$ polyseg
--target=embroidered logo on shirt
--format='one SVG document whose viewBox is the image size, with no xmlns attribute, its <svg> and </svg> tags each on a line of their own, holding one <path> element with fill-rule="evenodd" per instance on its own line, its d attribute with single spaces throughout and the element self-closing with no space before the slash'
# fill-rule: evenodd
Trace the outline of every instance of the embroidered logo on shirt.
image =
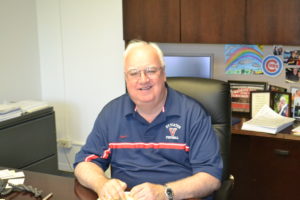
<svg viewBox="0 0 300 200">
<path fill-rule="evenodd" d="M 169 131 L 170 135 L 168 135 L 167 134 L 166 139 L 174 139 L 178 140 L 179 138 L 180 137 L 176 136 L 176 132 L 180 129 L 181 129 L 181 126 L 179 124 L 175 123 L 170 123 L 165 126 L 168 131 Z"/>
<path fill-rule="evenodd" d="M 119 138 L 123 139 L 129 137 L 126 135 L 123 135 L 119 136 Z"/>
<path fill-rule="evenodd" d="M 177 128 L 169 128 L 169 133 L 170 131 L 171 136 L 174 136 L 177 130 Z"/>
</svg>

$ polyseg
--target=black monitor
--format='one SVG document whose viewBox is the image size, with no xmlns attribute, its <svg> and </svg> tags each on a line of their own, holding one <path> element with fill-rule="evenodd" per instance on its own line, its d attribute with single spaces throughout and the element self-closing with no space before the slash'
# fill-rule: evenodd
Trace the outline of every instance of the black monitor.
<svg viewBox="0 0 300 200">
<path fill-rule="evenodd" d="M 164 57 L 166 72 L 166 76 L 169 77 L 193 77 L 208 78 L 208 79 L 212 78 L 213 72 L 213 56 L 212 54 L 208 54 L 186 53 L 165 53 Z"/>
</svg>

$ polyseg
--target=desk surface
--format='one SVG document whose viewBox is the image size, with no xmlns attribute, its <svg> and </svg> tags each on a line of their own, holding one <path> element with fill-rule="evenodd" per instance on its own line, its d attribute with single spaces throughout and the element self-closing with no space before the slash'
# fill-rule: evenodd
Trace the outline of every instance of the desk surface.
<svg viewBox="0 0 300 200">
<path fill-rule="evenodd" d="M 241 130 L 242 124 L 243 122 L 249 120 L 246 118 L 241 118 L 241 122 L 237 124 L 232 125 L 232 129 L 231 130 L 232 134 L 243 135 L 253 136 L 264 137 L 282 139 L 292 140 L 296 140 L 300 141 L 300 136 L 298 136 L 291 134 L 291 131 L 294 127 L 299 125 L 299 123 L 298 123 L 294 125 L 290 126 L 276 134 L 271 134 L 262 132 L 250 131 L 245 130 Z"/>
<path fill-rule="evenodd" d="M 48 200 L 96 200 L 98 196 L 94 192 L 86 188 L 79 184 L 75 178 L 57 176 L 55 175 L 45 174 L 36 172 L 24 171 L 25 175 L 25 185 L 30 185 L 38 189 L 43 191 L 43 197 L 52 192 L 53 196 Z M 30 193 L 20 192 L 15 192 L 3 198 L 13 200 L 32 200 L 36 199 Z"/>
<path fill-rule="evenodd" d="M 49 200 L 97 200 L 97 194 L 91 190 L 86 188 L 79 183 L 75 178 L 65 177 L 41 173 L 22 170 L 25 174 L 25 185 L 30 185 L 38 189 L 43 191 L 42 195 L 44 197 L 50 193 L 53 193 L 53 196 Z M 9 200 L 38 200 L 35 198 L 29 193 L 23 192 L 15 192 L 11 194 L 4 197 L 4 199 Z M 5 168 L 0 167 L 1 170 Z"/>
</svg>

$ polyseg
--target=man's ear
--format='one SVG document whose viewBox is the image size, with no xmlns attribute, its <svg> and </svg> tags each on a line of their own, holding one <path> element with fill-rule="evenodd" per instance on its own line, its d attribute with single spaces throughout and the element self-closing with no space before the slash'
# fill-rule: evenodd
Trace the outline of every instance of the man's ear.
<svg viewBox="0 0 300 200">
<path fill-rule="evenodd" d="M 125 93 L 128 93 L 126 79 L 125 81 Z"/>
</svg>

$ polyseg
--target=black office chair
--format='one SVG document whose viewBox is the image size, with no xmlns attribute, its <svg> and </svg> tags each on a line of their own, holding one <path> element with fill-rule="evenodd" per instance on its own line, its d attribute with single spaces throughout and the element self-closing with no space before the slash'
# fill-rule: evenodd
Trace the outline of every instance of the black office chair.
<svg viewBox="0 0 300 200">
<path fill-rule="evenodd" d="M 233 177 L 229 172 L 229 158 L 230 152 L 231 130 L 231 116 L 230 91 L 228 83 L 223 81 L 211 79 L 194 78 L 186 77 L 174 77 L 170 78 L 167 78 L 167 82 L 170 87 L 187 95 L 193 98 L 201 103 L 205 108 L 212 118 L 212 125 L 218 137 L 220 144 L 221 155 L 223 159 L 224 166 L 223 170 L 222 183 L 221 188 L 215 192 L 214 197 L 215 200 L 228 200 L 230 196 L 231 191 L 233 188 L 234 181 Z"/>
</svg>

